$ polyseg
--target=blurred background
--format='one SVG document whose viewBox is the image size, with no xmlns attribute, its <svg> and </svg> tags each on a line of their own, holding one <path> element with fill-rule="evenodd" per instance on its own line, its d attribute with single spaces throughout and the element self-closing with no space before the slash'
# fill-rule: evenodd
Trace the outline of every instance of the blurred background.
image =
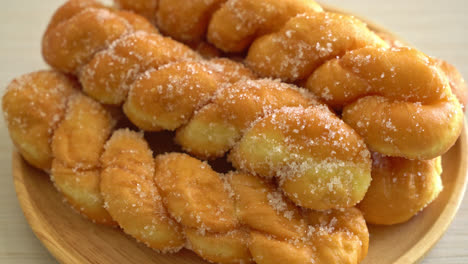
<svg viewBox="0 0 468 264">
<path fill-rule="evenodd" d="M 468 0 L 435 0 L 431 1 L 417 0 L 324 0 L 319 3 L 338 7 L 374 22 L 388 29 L 429 55 L 444 59 L 455 65 L 466 78 L 468 77 Z M 40 43 L 43 32 L 53 12 L 64 0 L 15 0 L 13 1 L 2 1 L 0 9 L 0 94 L 2 95 L 7 84 L 16 76 L 46 67 L 40 54 Z M 23 264 L 57 263 L 34 235 L 25 220 L 15 195 L 11 172 L 11 145 L 3 118 L 0 118 L 0 263 Z M 466 196 L 454 221 L 445 235 L 422 263 L 426 264 L 445 263 L 443 264 L 468 263 L 468 197 Z"/>
</svg>

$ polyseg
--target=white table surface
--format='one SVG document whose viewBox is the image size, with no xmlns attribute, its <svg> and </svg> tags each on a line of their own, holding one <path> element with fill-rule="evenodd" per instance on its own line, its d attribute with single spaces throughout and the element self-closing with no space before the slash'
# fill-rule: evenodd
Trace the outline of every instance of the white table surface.
<svg viewBox="0 0 468 264">
<path fill-rule="evenodd" d="M 323 0 L 322 3 L 331 4 L 367 18 L 391 30 L 428 54 L 444 59 L 457 66 L 463 75 L 468 78 L 468 0 L 392 0 Z M 16 76 L 46 67 L 40 54 L 40 42 L 41 36 L 52 13 L 65 0 L 3 0 L 0 9 L 0 94 L 3 94 L 6 85 Z M 34 235 L 26 222 L 15 195 L 11 172 L 11 155 L 12 147 L 4 121 L 0 117 L 0 263 L 14 263 L 28 264 L 57 263 Z M 423 264 L 438 263 L 468 263 L 468 196 L 466 196 L 456 218 L 445 235 L 424 260 Z"/>
</svg>

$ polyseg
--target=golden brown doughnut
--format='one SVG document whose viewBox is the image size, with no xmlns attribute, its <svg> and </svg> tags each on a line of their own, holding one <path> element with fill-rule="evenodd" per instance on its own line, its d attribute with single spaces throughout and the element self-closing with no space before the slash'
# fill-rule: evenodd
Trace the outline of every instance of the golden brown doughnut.
<svg viewBox="0 0 468 264">
<path fill-rule="evenodd" d="M 306 210 L 301 212 L 279 193 L 276 192 L 271 184 L 251 175 L 239 173 L 230 173 L 228 177 L 236 202 L 239 218 L 241 222 L 251 227 L 249 249 L 256 263 L 359 263 L 367 254 L 369 238 L 367 227 L 361 212 L 355 208 L 351 208 L 339 210 L 318 211 Z"/>
<path fill-rule="evenodd" d="M 164 204 L 173 218 L 186 227 L 196 228 L 203 231 L 214 232 L 227 232 L 233 229 L 237 226 L 237 220 L 233 201 L 231 200 L 222 180 L 216 172 L 212 170 L 208 164 L 200 161 L 185 154 L 171 153 L 172 154 L 161 155 L 156 158 L 156 171 L 154 175 L 154 181 L 161 192 Z"/>
<path fill-rule="evenodd" d="M 292 18 L 279 30 L 274 33 L 258 38 L 252 44 L 246 58 L 246 63 L 258 74 L 263 77 L 268 77 L 279 78 L 285 81 L 295 81 L 305 79 L 321 65 L 325 62 L 333 58 L 344 55 L 347 51 L 368 46 L 385 47 L 386 43 L 370 31 L 363 22 L 353 17 L 336 13 L 322 12 L 318 12 L 305 15 L 301 14 Z"/>
<path fill-rule="evenodd" d="M 187 47 L 167 38 L 165 38 L 157 34 L 151 34 L 144 32 L 137 32 L 137 33 L 124 36 L 115 42 L 111 47 L 96 54 L 89 63 L 84 66 L 80 74 L 80 80 L 86 93 L 103 103 L 110 104 L 122 104 L 126 99 L 130 85 L 135 82 L 138 76 L 148 70 L 157 68 L 174 61 L 197 58 L 197 54 Z"/>
<path fill-rule="evenodd" d="M 231 173 L 226 176 L 232 189 L 233 196 L 236 201 L 236 211 L 240 222 L 256 230 L 270 234 L 278 238 L 287 239 L 293 239 L 302 236 L 305 231 L 305 224 L 297 207 L 285 198 L 282 193 L 275 189 L 274 185 L 270 182 L 248 174 L 242 173 Z"/>
<path fill-rule="evenodd" d="M 451 88 L 452 92 L 457 98 L 462 105 L 465 111 L 465 109 L 468 103 L 468 89 L 464 79 L 456 67 L 445 61 L 437 58 L 429 58 L 433 60 L 446 75 L 449 81 Z M 389 34 L 385 33 L 380 33 L 379 36 L 384 40 L 392 47 L 398 48 L 408 46 L 408 45 L 398 40 L 393 36 Z"/>
<path fill-rule="evenodd" d="M 123 9 L 130 10 L 137 13 L 138 14 L 142 15 L 151 21 L 154 21 L 154 17 L 156 13 L 158 6 L 158 2 L 160 2 L 160 0 L 116 0 L 114 1 L 118 7 Z"/>
<path fill-rule="evenodd" d="M 2 108 L 11 138 L 18 150 L 28 163 L 40 169 L 46 170 L 50 170 L 52 161 L 52 151 L 50 145 L 54 131 L 65 114 L 67 102 L 70 95 L 77 92 L 77 85 L 74 81 L 63 75 L 57 72 L 51 71 L 39 71 L 32 73 L 23 75 L 13 80 L 8 86 L 2 100 Z"/>
<path fill-rule="evenodd" d="M 99 188 L 100 176 L 100 168 L 99 158 L 103 150 L 103 146 L 115 124 L 115 120 L 111 112 L 93 100 L 78 92 L 76 83 L 63 74 L 53 71 L 40 71 L 25 75 L 13 81 L 10 85 L 3 101 L 3 109 L 8 122 L 11 137 L 20 141 L 18 147 L 23 157 L 31 164 L 50 173 L 51 178 L 55 186 L 65 197 L 68 203 L 78 212 L 95 222 L 112 225 L 116 224 L 103 207 L 103 203 Z"/>
<path fill-rule="evenodd" d="M 131 121 L 139 127 L 147 131 L 174 130 L 186 123 L 192 116 L 193 112 L 208 102 L 220 85 L 212 70 L 202 64 L 189 61 L 169 64 L 154 71 L 148 71 L 132 85 L 128 98 L 124 105 L 124 111 Z"/>
<path fill-rule="evenodd" d="M 363 136 L 371 149 L 386 155 L 420 159 L 429 159 L 434 158 L 446 152 L 460 134 L 463 122 L 461 105 L 451 98 L 455 95 L 463 105 L 468 93 L 463 80 L 457 71 L 448 65 L 438 62 L 415 50 L 398 52 L 385 48 L 405 45 L 384 34 L 381 38 L 367 28 L 365 24 L 354 18 L 344 15 L 331 12 L 317 12 L 322 9 L 313 1 L 292 0 L 284 1 L 260 0 L 228 0 L 213 13 L 210 19 L 206 36 L 209 41 L 222 50 L 232 52 L 242 51 L 248 48 L 247 63 L 260 77 L 275 77 L 295 83 L 305 84 L 304 80 L 308 79 L 306 86 L 324 100 L 340 110 L 345 107 L 354 109 L 352 114 L 345 113 L 346 121 Z M 389 106 L 377 114 L 367 109 L 373 109 L 365 97 L 375 92 L 386 98 L 370 99 L 374 104 Z M 415 97 L 408 94 L 412 85 L 421 85 L 428 98 Z M 422 109 L 413 103 L 420 104 L 430 113 L 404 115 L 409 111 L 418 111 Z M 391 131 L 394 125 L 382 126 L 388 122 L 377 122 L 389 119 L 400 124 L 395 124 L 398 131 Z M 433 95 L 440 96 L 442 100 L 426 105 Z M 382 91 L 401 95 L 386 97 Z M 351 104 L 366 105 L 359 109 L 349 106 Z M 453 93 L 445 92 L 451 86 Z M 430 82 L 436 80 L 427 86 L 423 81 Z M 381 61 L 378 63 L 367 63 L 370 61 Z M 411 120 L 414 115 L 418 122 Z M 357 124 L 365 124 L 365 129 Z M 173 13 L 178 14 L 178 10 L 174 9 Z M 442 143 L 436 140 L 441 137 Z M 180 13 L 188 13 L 186 9 Z M 423 128 L 415 128 L 420 124 Z M 416 146 L 424 146 L 421 150 Z M 360 116 L 366 119 L 362 122 Z"/>
<path fill-rule="evenodd" d="M 154 33 L 134 32 L 135 27 L 130 27 L 128 35 L 122 34 L 112 45 L 102 48 L 105 50 L 95 55 L 96 51 L 83 51 L 91 58 L 91 63 L 82 70 L 82 78 L 86 91 L 104 92 L 104 97 L 109 99 L 102 102 L 124 103 L 124 111 L 131 121 L 140 128 L 151 131 L 178 129 L 176 140 L 187 152 L 206 158 L 216 158 L 222 156 L 231 149 L 253 122 L 259 120 L 276 109 L 287 106 L 310 106 L 318 103 L 313 96 L 293 86 L 271 80 L 247 80 L 255 76 L 239 64 L 225 60 L 199 61 L 181 61 L 185 54 L 189 54 L 188 49 Z M 292 200 L 307 207 L 319 209 L 326 209 L 351 206 L 361 199 L 368 185 L 365 180 L 370 178 L 369 171 L 360 166 L 346 176 L 342 175 L 338 178 L 347 180 L 357 178 L 363 180 L 354 186 L 346 182 L 337 189 L 321 187 L 322 192 L 314 198 L 322 199 L 334 191 L 333 198 L 317 205 L 304 201 L 310 198 L 305 195 Z M 260 167 L 250 163 L 256 159 L 245 159 L 233 164 L 239 168 L 267 177 L 272 177 Z M 90 16 L 100 14 L 94 9 L 87 9 L 65 21 L 49 32 L 50 35 L 57 36 L 54 32 L 64 25 L 72 25 L 75 29 L 79 27 L 73 21 L 88 12 Z M 285 181 L 290 195 L 297 192 L 305 193 L 307 188 L 293 184 L 294 181 Z M 327 108 L 321 107 L 316 108 L 315 115 L 334 118 Z M 296 12 L 298 7 L 305 5 L 312 7 L 316 4 L 312 2 L 297 5 L 286 1 L 285 5 L 292 5 L 291 9 L 285 13 Z M 318 163 L 334 163 L 333 154 L 320 156 Z M 154 59 L 157 63 L 165 63 L 159 59 L 163 53 L 168 57 L 167 65 L 156 65 L 150 63 Z M 300 154 L 289 159 L 290 164 L 296 164 L 305 158 Z M 284 175 L 294 175 L 295 169 L 280 166 Z M 118 13 L 102 10 L 125 21 Z M 359 141 L 353 141 L 350 146 L 359 149 Z M 155 56 L 152 49 L 160 46 L 161 50 Z M 170 46 L 174 46 L 182 52 L 171 51 Z M 99 38 L 108 39 L 105 35 L 106 31 L 102 29 L 103 34 Z M 107 65 L 117 65 L 114 72 L 114 67 L 107 67 Z M 338 128 L 333 127 L 334 133 L 338 133 Z M 105 29 L 106 24 L 97 24 Z M 290 122 L 300 122 L 294 118 Z M 343 199 L 335 204 L 335 199 Z M 114 32 L 108 32 L 112 37 Z M 304 185 L 310 187 L 311 183 Z M 169 51 L 165 52 L 166 46 Z"/>
<path fill-rule="evenodd" d="M 64 21 L 70 19 L 71 17 L 88 8 L 106 8 L 105 6 L 94 0 L 68 0 L 67 2 L 58 8 L 51 18 L 47 28 L 46 35 L 48 31 Z M 145 1 L 147 0 L 142 0 Z"/>
<path fill-rule="evenodd" d="M 277 30 L 286 23 L 289 19 L 297 14 L 319 12 L 323 10 L 318 4 L 310 0 L 286 0 L 282 1 L 270 0 L 262 0 L 258 1 L 246 0 L 240 0 L 234 1 L 230 0 L 223 5 L 213 14 L 208 28 L 207 39 L 216 46 L 226 52 L 240 52 L 245 50 L 255 38 Z"/>
<path fill-rule="evenodd" d="M 104 145 L 111 133 L 115 124 L 115 121 L 109 112 L 98 103 L 85 95 L 78 94 L 73 96 L 69 99 L 68 108 L 65 117 L 55 130 L 51 145 L 54 159 L 52 163 L 51 178 L 58 190 L 63 194 L 74 209 L 96 222 L 107 224 L 115 224 L 110 216 L 103 206 L 104 203 L 99 189 L 101 168 L 99 159 L 104 149 Z"/>
<path fill-rule="evenodd" d="M 198 43 L 204 39 L 204 36 L 207 30 L 209 20 L 211 17 L 213 12 L 219 8 L 226 0 L 159 0 L 159 6 L 156 15 L 156 23 L 159 29 L 164 33 L 180 41 L 187 43 Z"/>
<path fill-rule="evenodd" d="M 302 264 L 309 263 L 311 264 L 316 263 L 317 258 L 312 248 L 307 245 L 307 244 L 299 242 L 292 243 L 276 239 L 268 235 L 259 232 L 251 231 L 251 243 L 249 248 L 256 263 L 261 264 L 286 263 L 291 264 Z"/>
<path fill-rule="evenodd" d="M 440 157 L 430 160 L 408 160 L 403 158 L 387 157 L 381 155 L 377 153 L 373 153 L 372 182 L 366 195 L 358 206 L 361 210 L 367 222 L 374 224 L 389 225 L 405 222 L 424 208 L 435 199 L 442 190 L 442 182 L 440 177 L 442 170 Z"/>
<path fill-rule="evenodd" d="M 115 131 L 106 145 L 101 160 L 103 167 L 100 186 L 105 203 L 105 207 L 113 218 L 126 233 L 154 249 L 164 252 L 172 252 L 177 251 L 185 245 L 185 241 L 182 229 L 174 220 L 170 218 L 165 208 L 158 189 L 153 181 L 155 166 L 151 151 L 141 134 L 124 129 Z"/>
<path fill-rule="evenodd" d="M 77 73 L 79 67 L 90 61 L 95 53 L 105 48 L 124 34 L 130 33 L 132 29 L 128 21 L 112 12 L 102 8 L 97 9 L 93 8 L 88 8 L 48 30 L 44 36 L 42 44 L 42 50 L 44 58 L 48 64 L 55 68 L 68 73 Z"/>
<path fill-rule="evenodd" d="M 451 88 L 452 92 L 457 98 L 462 105 L 464 110 L 465 110 L 468 103 L 468 88 L 464 79 L 461 74 L 456 67 L 443 60 L 438 59 L 434 59 L 440 68 L 446 75 L 449 81 Z"/>
<path fill-rule="evenodd" d="M 257 119 L 261 118 L 266 114 L 277 108 L 284 106 L 303 106 L 319 104 L 314 98 L 297 89 L 293 86 L 276 81 L 266 79 L 262 80 L 248 80 L 240 81 L 224 89 L 220 89 L 209 104 L 207 104 L 194 114 L 186 125 L 177 131 L 176 137 L 176 141 L 181 145 L 189 152 L 203 158 L 214 158 L 223 156 L 241 137 L 245 130 Z"/>
<path fill-rule="evenodd" d="M 201 233 L 197 229 L 187 228 L 185 230 L 188 242 L 187 248 L 192 250 L 204 259 L 214 263 L 232 264 L 243 263 L 247 264 L 249 263 L 253 263 L 248 246 L 250 239 L 248 230 L 238 229 L 225 233 L 207 233 L 209 232 Z"/>
<path fill-rule="evenodd" d="M 364 143 L 358 134 L 342 121 L 322 106 L 312 106 L 307 108 L 301 107 L 285 107 L 273 112 L 257 122 L 248 130 L 230 153 L 229 158 L 236 168 L 265 177 L 278 177 L 284 194 L 298 205 L 309 208 L 320 210 L 351 207 L 360 201 L 364 196 L 370 183 L 370 172 L 371 168 L 370 155 Z"/>
<path fill-rule="evenodd" d="M 435 64 L 419 51 L 409 48 L 396 48 L 386 49 L 365 48 L 352 51 L 339 59 L 330 60 L 314 72 L 307 82 L 307 87 L 314 92 L 324 98 L 326 102 L 334 107 L 343 107 L 343 120 L 356 130 L 364 138 L 370 149 L 386 155 L 403 157 L 415 159 L 429 159 L 439 156 L 444 153 L 453 145 L 460 134 L 463 124 L 463 112 L 460 104 L 452 94 L 448 80 Z"/>
</svg>

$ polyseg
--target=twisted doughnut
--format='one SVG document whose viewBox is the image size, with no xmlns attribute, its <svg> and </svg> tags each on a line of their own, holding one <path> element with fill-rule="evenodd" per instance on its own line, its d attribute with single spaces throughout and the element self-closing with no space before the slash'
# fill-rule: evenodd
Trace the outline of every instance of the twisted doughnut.
<svg viewBox="0 0 468 264">
<path fill-rule="evenodd" d="M 42 157 L 38 160 L 52 159 L 51 178 L 57 188 L 66 198 L 72 207 L 91 220 L 100 223 L 119 226 L 128 234 L 152 248 L 164 252 L 175 252 L 185 246 L 207 260 L 220 263 L 251 263 L 253 259 L 259 263 L 270 263 L 261 256 L 280 250 L 284 252 L 283 259 L 295 259 L 294 248 L 310 252 L 309 261 L 327 262 L 339 257 L 342 263 L 357 263 L 365 257 L 368 245 L 368 232 L 362 214 L 355 208 L 326 212 L 303 211 L 285 198 L 271 183 L 250 175 L 232 172 L 224 176 L 213 171 L 209 165 L 185 154 L 173 153 L 160 155 L 154 160 L 150 149 L 142 134 L 124 129 L 115 130 L 108 141 L 116 122 L 111 112 L 95 101 L 79 92 L 72 81 L 62 74 L 52 71 L 42 71 L 23 76 L 12 82 L 6 93 L 4 103 L 7 120 L 16 120 L 13 125 L 19 125 L 22 120 L 35 120 L 35 111 L 27 113 L 8 106 L 21 102 L 26 106 L 33 106 L 43 98 L 51 98 L 50 102 L 54 102 L 57 93 L 61 93 L 65 105 L 59 109 L 51 108 L 60 118 L 54 122 L 38 124 L 41 129 L 50 132 L 49 136 L 39 137 L 41 141 L 32 143 L 34 150 L 51 143 L 51 153 L 41 152 L 52 156 Z M 35 133 L 35 123 L 25 122 L 19 135 L 28 138 Z M 34 91 L 34 97 L 25 98 L 29 91 Z M 272 248 L 271 241 L 277 244 Z M 12 136 L 17 130 L 11 130 Z"/>
<path fill-rule="evenodd" d="M 447 77 L 449 81 L 452 92 L 457 98 L 462 105 L 464 110 L 468 103 L 468 89 L 464 79 L 461 74 L 456 67 L 447 62 L 443 60 L 431 57 L 429 59 L 434 61 L 437 66 L 444 72 Z M 401 41 L 395 39 L 395 37 L 390 35 L 386 33 L 379 33 L 379 35 L 383 40 L 387 42 L 390 47 L 399 48 L 409 46 Z"/>
<path fill-rule="evenodd" d="M 22 156 L 32 165 L 45 171 L 49 171 L 53 183 L 75 210 L 95 222 L 113 225 L 115 224 L 108 213 L 103 207 L 103 201 L 99 190 L 100 168 L 99 158 L 104 149 L 104 144 L 109 136 L 116 122 L 111 112 L 95 101 L 80 93 L 75 82 L 63 74 L 53 71 L 40 71 L 24 75 L 12 81 L 3 98 L 3 109 L 8 126 L 10 135 Z"/>
<path fill-rule="evenodd" d="M 437 62 L 418 51 L 406 48 L 389 49 L 389 45 L 356 18 L 331 12 L 321 12 L 321 8 L 314 1 L 229 0 L 206 7 L 202 1 L 159 1 L 159 6 L 153 16 L 164 33 L 187 42 L 202 40 L 201 32 L 206 32 L 206 38 L 217 47 L 227 52 L 240 52 L 248 50 L 245 63 L 260 77 L 271 77 L 302 84 L 336 109 L 343 110 L 343 120 L 361 135 L 372 150 L 386 155 L 418 159 L 432 159 L 446 152 L 456 141 L 463 125 L 463 111 L 454 94 L 465 104 L 467 96 L 466 87 L 457 71 L 446 64 Z M 184 15 L 192 11 L 203 16 L 203 20 L 195 21 L 193 27 L 200 28 L 195 35 L 181 37 L 180 31 L 166 24 L 181 25 Z M 169 11 L 176 17 L 166 20 Z"/>
<path fill-rule="evenodd" d="M 106 150 L 102 157 L 104 169 L 102 176 L 101 188 L 109 211 L 126 232 L 155 249 L 166 251 L 177 251 L 184 245 L 205 259 L 219 263 L 252 263 L 252 258 L 258 263 L 275 263 L 263 255 L 277 254 L 276 250 L 283 252 L 281 258 L 288 260 L 298 259 L 294 252 L 300 250 L 309 252 L 307 262 L 325 263 L 336 260 L 342 263 L 358 263 L 366 255 L 368 243 L 368 233 L 361 213 L 356 208 L 350 208 L 343 211 L 330 211 L 322 213 L 312 211 L 302 212 L 283 197 L 272 185 L 253 176 L 234 172 L 221 176 L 214 172 L 209 165 L 184 154 L 174 153 L 157 156 L 154 163 L 149 148 L 141 136 L 127 130 L 120 130 L 115 132 L 106 145 Z"/>
<path fill-rule="evenodd" d="M 373 224 L 390 225 L 405 222 L 423 209 L 435 199 L 442 190 L 441 171 L 442 173 L 441 159 L 440 157 L 430 160 L 408 160 L 403 158 L 391 157 L 386 157 L 373 152 L 372 182 L 368 190 L 364 199 L 360 202 L 358 206 L 362 211 L 367 222 Z"/>
<path fill-rule="evenodd" d="M 140 128 L 148 131 L 177 130 L 176 140 L 186 151 L 204 158 L 221 157 L 248 133 L 250 126 L 278 109 L 280 113 L 288 113 L 287 107 L 297 107 L 293 116 L 282 115 L 294 130 L 285 128 L 281 133 L 284 140 L 292 141 L 287 150 L 282 143 L 264 135 L 276 136 L 272 128 L 260 130 L 264 137 L 256 140 L 252 146 L 258 149 L 284 149 L 283 157 L 288 159 L 291 164 L 323 165 L 321 170 L 301 169 L 272 162 L 260 161 L 258 157 L 249 157 L 247 148 L 238 148 L 236 155 L 245 158 L 233 164 L 239 168 L 264 177 L 280 177 L 287 178 L 288 189 L 282 189 L 299 204 L 312 209 L 325 209 L 351 207 L 362 199 L 370 183 L 370 155 L 362 139 L 348 126 L 306 92 L 293 86 L 271 80 L 252 80 L 253 74 L 242 65 L 226 59 L 200 60 L 197 54 L 185 46 L 155 33 L 132 29 L 126 18 L 111 10 L 93 7 L 86 8 L 48 29 L 44 38 L 43 53 L 49 64 L 60 70 L 77 74 L 83 85 L 84 91 L 102 103 L 123 104 L 123 109 L 128 118 Z M 55 42 L 60 43 L 61 52 L 54 53 L 53 49 L 58 47 Z M 270 173 L 281 168 L 281 175 Z M 330 145 L 335 145 L 332 152 L 327 151 Z M 139 24 L 143 24 L 143 18 L 138 17 Z M 332 120 L 330 124 L 324 123 L 326 119 Z M 65 5 L 75 5 L 72 0 Z M 315 186 L 318 180 L 323 184 Z M 330 197 L 323 199 L 328 192 Z M 54 17 L 65 17 L 59 14 Z"/>
<path fill-rule="evenodd" d="M 64 116 L 68 97 L 76 91 L 77 83 L 59 73 L 50 71 L 42 71 L 24 75 L 13 80 L 7 88 L 2 101 L 2 107 L 5 119 L 7 124 L 11 139 L 27 162 L 37 168 L 49 171 L 52 163 L 52 150 L 50 146 L 54 130 L 57 126 L 59 122 Z"/>
</svg>

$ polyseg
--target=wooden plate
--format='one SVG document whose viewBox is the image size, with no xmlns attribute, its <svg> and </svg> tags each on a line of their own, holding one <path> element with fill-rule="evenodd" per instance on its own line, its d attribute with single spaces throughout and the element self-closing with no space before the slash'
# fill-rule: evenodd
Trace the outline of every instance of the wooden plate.
<svg viewBox="0 0 468 264">
<path fill-rule="evenodd" d="M 18 198 L 25 215 L 33 231 L 55 257 L 62 263 L 97 263 L 101 264 L 120 263 L 184 263 L 189 264 L 206 263 L 190 251 L 184 250 L 176 254 L 159 254 L 134 240 L 117 229 L 94 224 L 75 213 L 69 206 L 62 202 L 63 198 L 55 189 L 46 174 L 33 168 L 26 163 L 17 152 L 13 152 L 13 173 L 15 186 Z M 441 237 L 451 223 L 462 200 L 467 181 L 467 133 L 465 124 L 462 135 L 448 153 L 443 156 L 443 172 L 442 177 L 444 189 L 437 199 L 423 211 L 406 223 L 389 227 L 370 226 L 370 246 L 368 255 L 363 263 L 398 263 L 405 264 L 418 262 L 422 259 Z M 389 34 L 389 32 L 377 26 L 370 24 L 371 29 Z"/>
</svg>

